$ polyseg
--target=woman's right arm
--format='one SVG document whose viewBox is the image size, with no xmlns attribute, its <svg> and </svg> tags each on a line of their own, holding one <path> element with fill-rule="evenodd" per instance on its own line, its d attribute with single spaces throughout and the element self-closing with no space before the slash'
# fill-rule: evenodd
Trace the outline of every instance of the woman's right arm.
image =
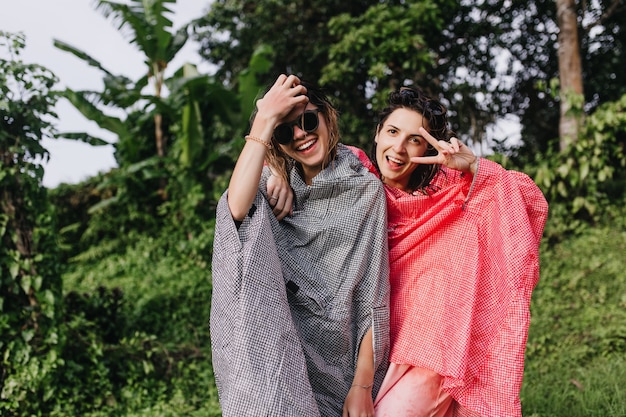
<svg viewBox="0 0 626 417">
<path fill-rule="evenodd" d="M 248 213 L 256 195 L 262 171 L 266 153 L 270 145 L 274 129 L 278 124 L 296 108 L 307 105 L 308 99 L 305 94 L 307 89 L 300 85 L 300 80 L 294 76 L 281 75 L 263 97 L 256 102 L 257 110 L 249 135 L 237 161 L 229 183 L 228 196 L 228 205 L 234 221 L 242 221 Z"/>
</svg>

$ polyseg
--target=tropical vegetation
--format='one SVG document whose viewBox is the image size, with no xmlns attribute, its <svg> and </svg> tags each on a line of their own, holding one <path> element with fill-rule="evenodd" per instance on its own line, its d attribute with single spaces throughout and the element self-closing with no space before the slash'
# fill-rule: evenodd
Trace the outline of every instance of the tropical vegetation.
<svg viewBox="0 0 626 417">
<path fill-rule="evenodd" d="M 580 2 L 573 0 L 515 2 L 498 0 L 452 2 L 447 0 L 391 1 L 272 1 L 215 0 L 207 3 L 207 13 L 177 29 L 173 28 L 171 7 L 176 0 L 97 0 L 94 11 L 111 20 L 147 63 L 145 75 L 136 80 L 110 71 L 88 53 L 63 40 L 55 40 L 56 47 L 67 53 L 68 63 L 95 67 L 102 73 L 103 87 L 100 91 L 59 90 L 57 77 L 41 65 L 22 62 L 21 53 L 28 40 L 20 33 L 0 33 L 0 416 L 221 416 L 211 364 L 209 321 L 211 294 L 211 262 L 215 204 L 224 190 L 245 134 L 255 98 L 278 73 L 293 73 L 324 86 L 340 109 L 344 142 L 364 147 L 370 142 L 376 112 L 389 90 L 402 85 L 418 85 L 447 104 L 457 134 L 478 151 L 509 168 L 527 172 L 543 190 L 550 204 L 550 216 L 541 246 L 542 277 L 534 293 L 522 399 L 524 416 L 626 416 L 626 392 L 621 388 L 626 377 L 626 277 L 624 272 L 626 247 L 626 75 L 624 71 L 626 6 L 619 0 Z M 77 184 L 43 187 L 44 163 L 51 156 L 42 145 L 42 138 L 64 138 L 115 149 L 116 168 Z M 63 99 L 116 138 L 114 143 L 84 132 L 58 132 L 55 104 Z M 217 70 L 205 75 L 189 63 L 168 72 L 175 56 L 190 38 L 198 41 L 200 55 Z M 510 137 L 497 130 L 498 123 L 512 118 L 520 125 L 521 137 Z"/>
</svg>

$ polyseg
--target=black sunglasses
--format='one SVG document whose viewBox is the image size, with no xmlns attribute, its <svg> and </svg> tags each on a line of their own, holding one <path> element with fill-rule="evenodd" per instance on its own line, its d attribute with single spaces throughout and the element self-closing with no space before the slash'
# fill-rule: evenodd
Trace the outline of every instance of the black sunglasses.
<svg viewBox="0 0 626 417">
<path fill-rule="evenodd" d="M 274 136 L 278 142 L 283 145 L 289 144 L 294 138 L 294 131 L 293 126 L 297 126 L 301 129 L 308 133 L 315 131 L 319 125 L 319 115 L 320 109 L 305 110 L 299 118 L 291 122 L 282 124 L 276 127 L 274 131 Z"/>
</svg>

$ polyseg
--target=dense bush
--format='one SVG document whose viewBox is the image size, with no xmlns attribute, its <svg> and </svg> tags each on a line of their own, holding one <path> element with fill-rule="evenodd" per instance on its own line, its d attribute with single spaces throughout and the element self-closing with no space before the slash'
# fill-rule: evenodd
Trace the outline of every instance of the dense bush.
<svg viewBox="0 0 626 417">
<path fill-rule="evenodd" d="M 626 197 L 626 94 L 618 101 L 604 104 L 593 113 L 587 117 L 585 125 L 577 141 L 562 152 L 537 156 L 532 165 L 525 168 L 544 191 L 551 204 L 552 220 L 546 229 L 546 237 L 552 240 L 561 238 L 570 232 L 576 232 L 590 224 L 598 224 L 603 217 L 620 215 L 615 210 Z"/>
<path fill-rule="evenodd" d="M 158 236 L 135 235 L 135 243 L 119 254 L 111 254 L 99 259 L 75 259 L 64 277 L 65 301 L 64 330 L 67 336 L 62 355 L 64 362 L 51 415 L 112 416 L 141 416 L 220 415 L 212 374 L 208 325 L 210 305 L 210 268 L 203 257 L 193 257 L 194 250 L 212 241 L 212 227 L 209 221 L 204 229 L 198 230 L 197 239 L 192 241 L 170 230 Z"/>
</svg>

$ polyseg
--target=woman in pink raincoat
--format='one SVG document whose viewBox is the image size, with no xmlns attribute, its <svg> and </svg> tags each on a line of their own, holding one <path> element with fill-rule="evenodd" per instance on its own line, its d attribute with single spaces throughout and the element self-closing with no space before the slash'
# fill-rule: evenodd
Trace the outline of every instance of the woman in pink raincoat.
<svg viewBox="0 0 626 417">
<path fill-rule="evenodd" d="M 449 131 L 445 106 L 416 89 L 403 88 L 390 94 L 387 107 L 381 112 L 371 155 L 387 194 L 391 298 L 390 305 L 390 367 L 375 402 L 376 416 L 410 417 L 445 416 L 521 417 L 520 392 L 524 366 L 524 354 L 530 319 L 529 306 L 532 292 L 539 279 L 539 246 L 547 216 L 548 207 L 542 192 L 528 176 L 519 172 L 506 170 L 496 163 L 476 156 Z"/>
</svg>

